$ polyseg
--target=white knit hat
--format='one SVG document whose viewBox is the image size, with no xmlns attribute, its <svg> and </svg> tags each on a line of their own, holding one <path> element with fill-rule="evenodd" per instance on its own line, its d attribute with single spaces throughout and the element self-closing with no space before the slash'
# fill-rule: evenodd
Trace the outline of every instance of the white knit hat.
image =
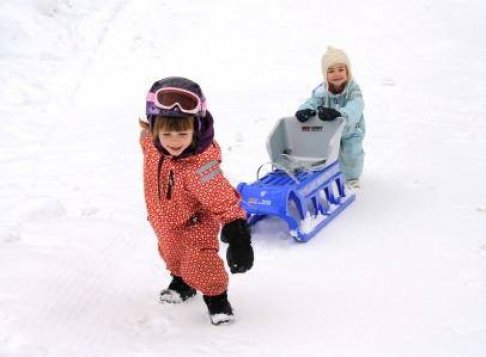
<svg viewBox="0 0 486 357">
<path fill-rule="evenodd" d="M 330 67 L 335 64 L 342 63 L 346 65 L 348 73 L 348 81 L 351 80 L 351 67 L 349 59 L 345 52 L 343 50 L 329 46 L 328 47 L 326 52 L 322 58 L 322 72 L 324 77 L 324 81 L 327 82 L 327 72 Z"/>
</svg>

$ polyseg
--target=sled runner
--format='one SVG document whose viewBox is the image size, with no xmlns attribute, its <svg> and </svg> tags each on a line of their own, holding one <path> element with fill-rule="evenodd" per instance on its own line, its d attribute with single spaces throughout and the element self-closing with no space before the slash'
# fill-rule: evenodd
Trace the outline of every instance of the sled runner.
<svg viewBox="0 0 486 357">
<path fill-rule="evenodd" d="M 315 116 L 305 123 L 301 123 L 294 117 L 287 117 L 279 120 L 271 132 L 267 140 L 267 149 L 271 162 L 268 163 L 272 170 L 260 179 L 260 171 L 268 164 L 263 164 L 257 171 L 257 180 L 251 184 L 240 183 L 237 188 L 242 196 L 242 206 L 248 214 L 248 223 L 252 225 L 267 216 L 275 216 L 284 220 L 288 226 L 292 237 L 298 241 L 305 242 L 310 239 L 339 214 L 355 199 L 355 195 L 346 190 L 343 176 L 340 170 L 338 160 L 341 135 L 345 124 L 343 118 L 338 118 L 332 121 L 322 121 Z"/>
</svg>

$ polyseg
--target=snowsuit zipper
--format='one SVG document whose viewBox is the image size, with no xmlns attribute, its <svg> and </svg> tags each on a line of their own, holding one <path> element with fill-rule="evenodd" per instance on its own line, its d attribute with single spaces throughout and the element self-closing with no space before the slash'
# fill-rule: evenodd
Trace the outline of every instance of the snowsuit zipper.
<svg viewBox="0 0 486 357">
<path fill-rule="evenodd" d="M 169 171 L 168 186 L 166 195 L 166 199 L 169 200 L 171 199 L 172 193 L 172 187 L 174 183 L 173 172 L 172 170 Z"/>
<path fill-rule="evenodd" d="M 161 169 L 163 162 L 163 156 L 161 155 L 159 159 L 157 171 L 157 199 L 159 204 L 161 200 L 161 188 L 160 181 Z"/>
<path fill-rule="evenodd" d="M 160 184 L 161 174 L 161 170 L 164 159 L 163 156 L 161 156 L 158 163 L 157 176 L 157 193 L 159 204 L 162 198 L 162 189 Z M 174 176 L 172 168 L 169 172 L 169 175 L 167 183 L 166 200 L 170 200 L 172 196 L 172 187 L 174 183 Z"/>
</svg>

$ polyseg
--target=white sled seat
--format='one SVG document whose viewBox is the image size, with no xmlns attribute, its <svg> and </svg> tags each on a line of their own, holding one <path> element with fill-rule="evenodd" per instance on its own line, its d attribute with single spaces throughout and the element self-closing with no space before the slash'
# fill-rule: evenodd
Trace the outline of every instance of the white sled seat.
<svg viewBox="0 0 486 357">
<path fill-rule="evenodd" d="M 316 115 L 303 124 L 294 117 L 289 117 L 281 118 L 276 124 L 267 139 L 267 150 L 272 163 L 277 167 L 282 167 L 287 170 L 293 172 L 305 170 L 320 170 L 330 165 L 338 159 L 340 146 L 340 140 L 345 123 L 343 118 L 338 118 L 332 121 L 321 121 Z"/>
</svg>

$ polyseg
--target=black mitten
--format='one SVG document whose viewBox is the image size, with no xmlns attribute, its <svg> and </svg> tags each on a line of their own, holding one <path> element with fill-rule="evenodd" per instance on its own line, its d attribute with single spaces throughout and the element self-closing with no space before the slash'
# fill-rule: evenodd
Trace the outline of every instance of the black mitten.
<svg viewBox="0 0 486 357">
<path fill-rule="evenodd" d="M 332 108 L 321 106 L 322 107 L 318 107 L 318 116 L 321 120 L 326 121 L 331 121 L 337 118 L 342 116 L 340 112 Z"/>
<path fill-rule="evenodd" d="M 301 122 L 306 122 L 310 118 L 316 115 L 316 111 L 311 109 L 301 109 L 303 110 L 298 110 L 295 114 L 296 118 Z"/>
<path fill-rule="evenodd" d="M 222 236 L 229 244 L 226 253 L 227 262 L 230 269 L 231 273 L 244 273 L 252 267 L 254 259 L 254 255 L 251 243 L 251 236 L 248 224 L 244 219 L 237 219 L 225 225 L 222 230 Z"/>
</svg>

